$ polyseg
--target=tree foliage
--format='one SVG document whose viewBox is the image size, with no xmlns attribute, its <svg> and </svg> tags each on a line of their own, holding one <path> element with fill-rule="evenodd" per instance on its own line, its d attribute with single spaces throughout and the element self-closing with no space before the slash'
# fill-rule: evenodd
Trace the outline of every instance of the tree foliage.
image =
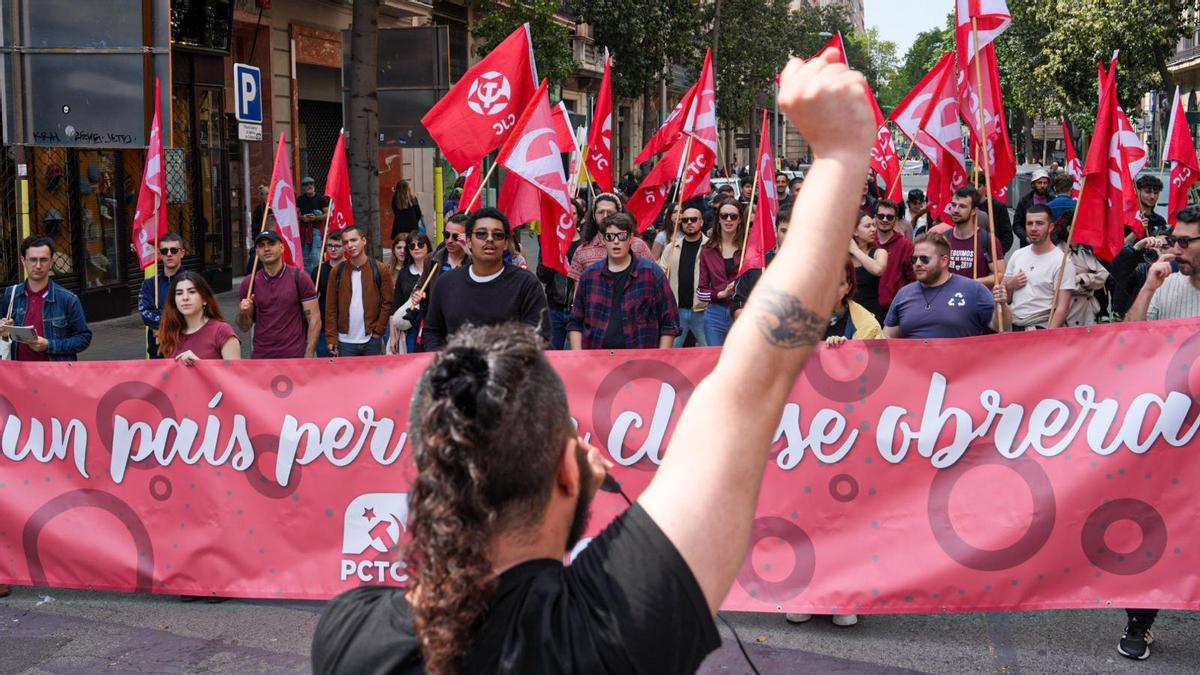
<svg viewBox="0 0 1200 675">
<path fill-rule="evenodd" d="M 790 22 L 791 9 L 789 0 L 722 0 L 720 26 L 716 25 L 718 50 L 714 66 L 717 84 L 718 110 L 720 118 L 737 126 L 746 125 L 755 131 L 750 117 L 760 97 L 771 95 L 775 76 L 781 71 L 790 55 L 792 34 Z"/>
<path fill-rule="evenodd" d="M 880 94 L 881 104 L 890 110 L 904 98 L 936 64 L 946 51 L 953 51 L 955 47 L 954 17 L 952 12 L 943 27 L 930 29 L 919 33 L 885 88 Z"/>
<path fill-rule="evenodd" d="M 622 98 L 635 98 L 653 90 L 658 86 L 670 66 L 677 63 L 688 65 L 699 64 L 705 45 L 701 40 L 700 8 L 697 0 L 665 0 L 654 2 L 639 0 L 575 0 L 572 4 L 581 19 L 591 26 L 596 44 L 608 47 L 614 58 L 613 80 L 614 94 Z"/>
<path fill-rule="evenodd" d="M 477 42 L 477 54 L 483 57 L 513 32 L 516 27 L 529 22 L 533 41 L 533 46 L 539 77 L 548 78 L 551 84 L 560 83 L 571 77 L 576 68 L 570 43 L 571 31 L 555 18 L 563 4 L 558 0 L 514 0 L 508 3 L 492 2 L 479 2 L 485 11 L 470 32 Z"/>
<path fill-rule="evenodd" d="M 1049 2 L 1042 0 L 1009 0 L 1008 5 L 1014 18 L 1013 25 L 1000 40 L 1002 78 L 1015 102 L 1034 117 L 1056 117 L 1065 113 L 1074 124 L 1090 128 L 1093 124 L 1097 105 L 1097 62 L 1108 62 L 1114 50 L 1120 50 L 1119 93 L 1128 110 L 1149 89 L 1165 89 L 1172 84 L 1165 64 L 1180 37 L 1191 34 L 1195 27 L 1195 12 L 1183 13 L 1184 6 L 1193 4 L 1179 0 L 1080 0 Z"/>
</svg>

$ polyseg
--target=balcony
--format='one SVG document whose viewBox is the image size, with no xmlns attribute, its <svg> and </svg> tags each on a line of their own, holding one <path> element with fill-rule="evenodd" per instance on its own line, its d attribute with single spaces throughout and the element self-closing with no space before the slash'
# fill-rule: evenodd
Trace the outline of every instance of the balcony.
<svg viewBox="0 0 1200 675">
<path fill-rule="evenodd" d="M 1167 64 L 1168 70 L 1175 70 L 1179 69 L 1186 64 L 1200 58 L 1200 45 L 1195 45 L 1178 51 L 1167 60 Z"/>
<path fill-rule="evenodd" d="M 603 73 L 603 49 L 597 47 L 590 38 L 579 35 L 575 35 L 571 38 L 573 58 L 577 65 L 577 74 L 584 76 L 590 76 L 601 77 Z"/>
</svg>

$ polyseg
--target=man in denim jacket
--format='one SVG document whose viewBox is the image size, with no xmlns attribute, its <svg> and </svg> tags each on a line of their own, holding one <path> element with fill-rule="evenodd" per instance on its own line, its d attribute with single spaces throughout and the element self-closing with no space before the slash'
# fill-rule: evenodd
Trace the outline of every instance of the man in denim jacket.
<svg viewBox="0 0 1200 675">
<path fill-rule="evenodd" d="M 78 297 L 49 279 L 54 255 L 54 240 L 41 235 L 34 235 L 22 241 L 20 251 L 27 278 L 26 283 L 5 289 L 3 297 L 6 316 L 0 320 L 0 338 L 10 339 L 6 326 L 33 326 L 38 337 L 32 343 L 13 343 L 12 358 L 25 361 L 76 361 L 78 353 L 89 347 L 92 338 Z"/>
</svg>

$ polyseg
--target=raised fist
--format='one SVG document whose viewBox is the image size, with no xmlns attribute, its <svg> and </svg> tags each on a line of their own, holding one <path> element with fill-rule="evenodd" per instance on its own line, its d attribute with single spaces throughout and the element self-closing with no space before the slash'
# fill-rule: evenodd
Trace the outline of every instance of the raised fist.
<svg viewBox="0 0 1200 675">
<path fill-rule="evenodd" d="M 810 145 L 815 157 L 829 157 L 841 155 L 866 156 L 873 144 L 877 130 L 867 95 L 867 84 L 862 74 L 848 69 L 841 61 L 840 53 L 833 48 L 806 62 L 796 59 L 791 60 L 782 73 L 778 99 L 780 107 Z"/>
</svg>

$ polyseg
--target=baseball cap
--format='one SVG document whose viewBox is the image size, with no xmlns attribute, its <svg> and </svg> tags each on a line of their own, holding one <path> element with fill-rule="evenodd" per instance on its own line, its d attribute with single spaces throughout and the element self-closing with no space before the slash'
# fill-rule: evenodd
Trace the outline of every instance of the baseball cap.
<svg viewBox="0 0 1200 675">
<path fill-rule="evenodd" d="M 1036 181 L 1042 179 L 1048 179 L 1049 175 L 1048 171 L 1044 169 L 1037 169 L 1032 172 L 1031 182 Z"/>
<path fill-rule="evenodd" d="M 315 184 L 315 179 L 310 176 L 304 176 L 301 181 L 301 185 L 308 184 Z"/>
<path fill-rule="evenodd" d="M 267 240 L 278 243 L 282 243 L 282 239 L 276 231 L 272 230 L 264 230 L 255 237 L 255 244 L 263 240 Z"/>
</svg>

